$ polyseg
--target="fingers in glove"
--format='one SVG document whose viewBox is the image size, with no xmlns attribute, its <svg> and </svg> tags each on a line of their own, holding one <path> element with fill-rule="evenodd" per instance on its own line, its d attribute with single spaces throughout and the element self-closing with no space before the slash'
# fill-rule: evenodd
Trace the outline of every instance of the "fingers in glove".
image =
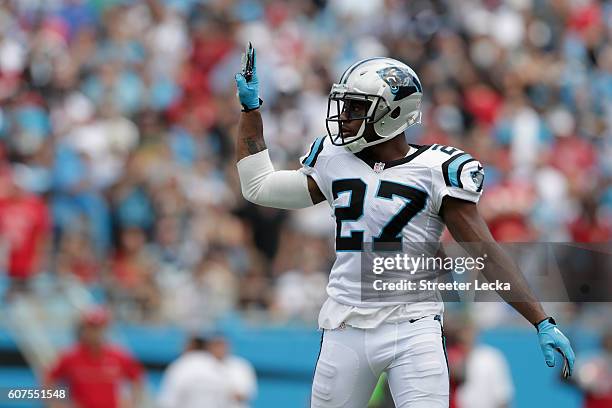
<svg viewBox="0 0 612 408">
<path fill-rule="evenodd" d="M 235 78 L 236 84 L 238 88 L 245 87 L 247 83 L 245 78 L 244 77 L 241 73 L 237 73 L 235 76 Z"/>
<path fill-rule="evenodd" d="M 257 73 L 256 55 L 256 51 L 257 50 L 253 49 L 253 60 L 252 65 L 253 63 L 252 70 L 252 77 L 256 77 Z"/>
<path fill-rule="evenodd" d="M 574 367 L 575 355 L 573 350 L 569 344 L 568 344 L 556 349 L 563 356 L 564 360 L 564 375 L 567 379 L 573 372 Z M 567 370 L 567 376 L 565 373 Z"/>
<path fill-rule="evenodd" d="M 545 363 L 546 361 L 547 366 L 552 367 L 556 366 L 555 365 L 555 359 L 554 350 L 552 346 L 550 345 L 545 345 L 542 350 L 544 355 Z"/>
</svg>

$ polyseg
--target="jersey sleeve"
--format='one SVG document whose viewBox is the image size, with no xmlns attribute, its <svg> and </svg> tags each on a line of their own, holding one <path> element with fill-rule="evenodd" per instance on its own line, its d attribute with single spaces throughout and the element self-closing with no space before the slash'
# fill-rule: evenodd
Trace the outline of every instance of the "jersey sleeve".
<svg viewBox="0 0 612 408">
<path fill-rule="evenodd" d="M 300 170 L 307 175 L 313 178 L 319 188 L 328 201 L 330 201 L 330 191 L 325 173 L 325 171 L 327 156 L 324 152 L 326 146 L 329 142 L 326 136 L 317 138 L 311 145 L 310 148 L 306 154 L 299 159 L 302 165 Z"/>
<path fill-rule="evenodd" d="M 479 201 L 483 189 L 484 175 L 484 169 L 480 162 L 467 153 L 463 152 L 454 155 L 439 165 L 432 168 L 433 190 L 433 201 L 436 211 L 439 212 L 444 197 L 449 196 L 476 203 Z"/>
</svg>

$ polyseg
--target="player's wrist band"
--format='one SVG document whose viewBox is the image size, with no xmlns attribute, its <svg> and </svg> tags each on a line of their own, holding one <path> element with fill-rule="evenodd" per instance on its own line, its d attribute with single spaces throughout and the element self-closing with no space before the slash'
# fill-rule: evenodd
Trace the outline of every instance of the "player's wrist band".
<svg viewBox="0 0 612 408">
<path fill-rule="evenodd" d="M 259 109 L 262 106 L 263 102 L 263 101 L 260 97 L 259 100 L 259 104 L 258 106 L 253 108 L 249 108 L 247 105 L 243 104 L 242 105 L 242 112 L 248 112 Z"/>
<path fill-rule="evenodd" d="M 535 328 L 539 331 L 539 328 L 540 324 L 546 321 L 554 325 L 556 325 L 556 320 L 555 322 L 554 318 L 549 316 L 536 323 L 534 323 Z"/>
</svg>

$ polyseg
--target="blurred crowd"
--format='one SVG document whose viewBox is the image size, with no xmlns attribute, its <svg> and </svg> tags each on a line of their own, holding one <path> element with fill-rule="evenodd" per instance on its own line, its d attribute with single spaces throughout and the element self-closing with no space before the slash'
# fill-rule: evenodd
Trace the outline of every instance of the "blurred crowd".
<svg viewBox="0 0 612 408">
<path fill-rule="evenodd" d="M 419 74 L 425 88 L 424 126 L 410 128 L 406 136 L 416 144 L 440 143 L 462 147 L 484 163 L 486 175 L 481 209 L 498 241 L 549 241 L 610 242 L 612 233 L 612 2 L 584 0 L 425 0 L 421 1 L 373 0 L 359 2 L 347 0 L 0 0 L 0 260 L 0 270 L 11 278 L 7 294 L 27 290 L 31 279 L 44 271 L 59 280 L 78 281 L 111 305 L 117 318 L 135 321 L 174 321 L 193 328 L 237 311 L 289 320 L 314 321 L 325 294 L 326 277 L 334 254 L 329 209 L 324 205 L 293 213 L 251 206 L 240 195 L 232 148 L 240 110 L 233 81 L 247 40 L 257 47 L 266 141 L 277 168 L 296 168 L 313 139 L 324 133 L 328 90 L 346 67 L 358 59 L 381 54 L 409 63 Z"/>
</svg>

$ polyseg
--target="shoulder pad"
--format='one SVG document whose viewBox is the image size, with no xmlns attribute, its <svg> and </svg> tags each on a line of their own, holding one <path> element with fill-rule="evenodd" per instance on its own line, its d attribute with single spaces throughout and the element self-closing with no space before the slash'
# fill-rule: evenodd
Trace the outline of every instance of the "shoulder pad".
<svg viewBox="0 0 612 408">
<path fill-rule="evenodd" d="M 443 182 L 447 188 L 455 188 L 467 190 L 476 193 L 481 193 L 483 185 L 484 173 L 483 167 L 480 162 L 467 153 L 455 147 L 433 144 L 422 156 L 421 162 L 430 167 L 433 171 L 439 175 L 440 184 L 443 179 Z"/>
</svg>

